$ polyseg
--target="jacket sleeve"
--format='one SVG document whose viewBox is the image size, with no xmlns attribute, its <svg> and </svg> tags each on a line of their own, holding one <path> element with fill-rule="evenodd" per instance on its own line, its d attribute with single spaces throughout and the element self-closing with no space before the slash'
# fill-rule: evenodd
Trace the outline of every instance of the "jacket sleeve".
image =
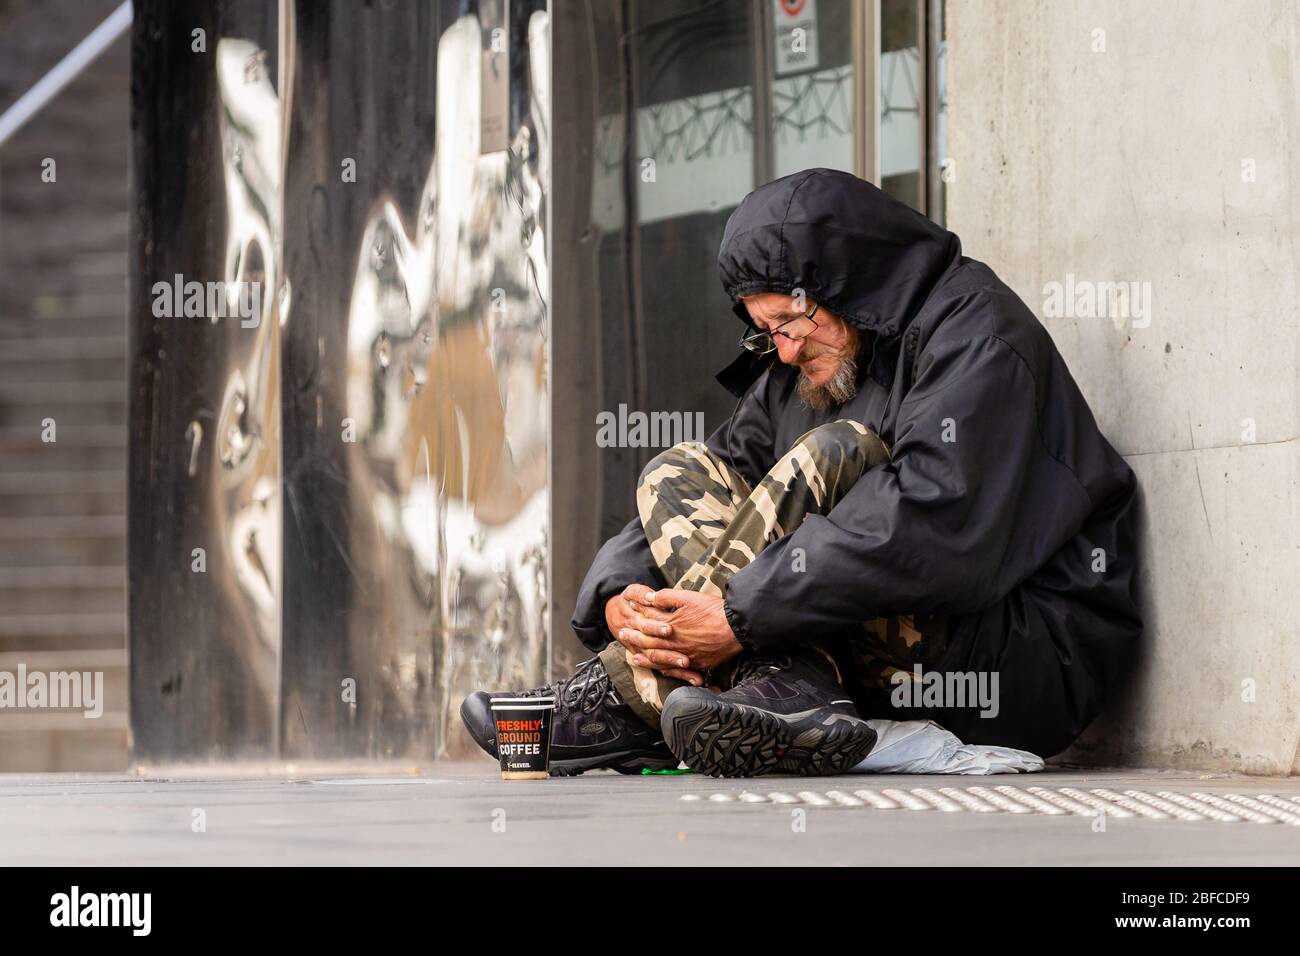
<svg viewBox="0 0 1300 956">
<path fill-rule="evenodd" d="M 640 583 L 655 587 L 669 586 L 653 558 L 639 518 L 633 518 L 618 535 L 608 540 L 597 553 L 580 588 L 571 624 L 578 638 L 591 650 L 600 650 L 614 639 L 605 622 L 604 608 L 609 599 L 631 584 Z M 739 403 L 731 428 L 729 457 L 726 422 L 705 441 L 706 446 L 723 461 L 730 460 L 751 485 L 773 465 L 771 427 L 766 405 L 767 377 L 765 373 Z"/>
<path fill-rule="evenodd" d="M 1072 472 L 1049 453 L 1039 434 L 1039 386 L 1023 358 L 1000 338 L 989 335 L 922 352 L 916 379 L 899 408 L 891 462 L 866 471 L 827 515 L 810 515 L 796 530 L 768 546 L 728 584 L 725 609 L 740 643 L 755 649 L 779 647 L 816 638 L 835 637 L 871 618 L 906 613 L 967 613 L 990 606 L 1041 565 L 1080 528 L 1091 508 L 1088 496 Z"/>
<path fill-rule="evenodd" d="M 605 622 L 605 603 L 631 583 L 639 583 L 658 588 L 666 585 L 653 559 L 639 518 L 633 518 L 620 532 L 605 543 L 597 553 L 580 588 L 571 624 L 578 638 L 591 650 L 601 650 L 614 639 Z"/>
</svg>

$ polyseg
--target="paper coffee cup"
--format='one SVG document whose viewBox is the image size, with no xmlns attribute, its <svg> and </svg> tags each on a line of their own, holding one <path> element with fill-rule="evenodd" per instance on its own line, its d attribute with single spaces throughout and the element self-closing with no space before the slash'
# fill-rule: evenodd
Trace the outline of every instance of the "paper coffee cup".
<svg viewBox="0 0 1300 956">
<path fill-rule="evenodd" d="M 543 779 L 549 775 L 549 750 L 555 697 L 511 697 L 495 698 L 490 702 L 496 729 L 502 779 Z"/>
</svg>

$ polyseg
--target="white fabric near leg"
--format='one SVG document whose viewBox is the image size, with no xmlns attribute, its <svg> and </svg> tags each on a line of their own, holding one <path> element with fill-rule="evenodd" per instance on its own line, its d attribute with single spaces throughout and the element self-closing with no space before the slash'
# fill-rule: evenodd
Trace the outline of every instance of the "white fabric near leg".
<svg viewBox="0 0 1300 956">
<path fill-rule="evenodd" d="M 849 772 L 856 773 L 945 774 L 969 774 L 980 775 L 1041 771 L 1045 765 L 1042 758 L 1030 752 L 1003 747 L 964 744 L 954 734 L 932 721 L 896 721 L 874 719 L 867 721 L 878 735 L 877 743 L 869 756 Z"/>
</svg>

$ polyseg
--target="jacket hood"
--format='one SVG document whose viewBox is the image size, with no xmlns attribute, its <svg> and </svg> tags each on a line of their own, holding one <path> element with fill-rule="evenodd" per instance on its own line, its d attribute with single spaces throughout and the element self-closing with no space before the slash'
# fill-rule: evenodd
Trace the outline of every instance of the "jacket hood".
<svg viewBox="0 0 1300 956">
<path fill-rule="evenodd" d="M 944 271 L 962 254 L 957 236 L 865 181 L 842 171 L 815 168 L 778 179 L 750 192 L 728 219 L 719 251 L 719 275 L 737 315 L 749 322 L 740 297 L 761 292 L 793 294 L 796 289 L 858 327 L 888 339 L 900 333 L 920 307 Z"/>
</svg>

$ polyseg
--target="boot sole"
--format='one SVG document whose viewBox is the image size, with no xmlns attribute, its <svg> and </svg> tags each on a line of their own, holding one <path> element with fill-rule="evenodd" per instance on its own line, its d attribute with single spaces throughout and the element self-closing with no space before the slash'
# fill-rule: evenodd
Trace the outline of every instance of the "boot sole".
<svg viewBox="0 0 1300 956">
<path fill-rule="evenodd" d="M 874 730 L 861 718 L 849 718 L 827 707 L 784 718 L 768 711 L 723 700 L 717 695 L 699 688 L 683 688 L 673 692 L 664 706 L 661 725 L 670 750 L 694 771 L 716 777 L 747 777 L 774 774 L 817 776 L 845 773 L 870 754 L 878 738 Z"/>
</svg>

